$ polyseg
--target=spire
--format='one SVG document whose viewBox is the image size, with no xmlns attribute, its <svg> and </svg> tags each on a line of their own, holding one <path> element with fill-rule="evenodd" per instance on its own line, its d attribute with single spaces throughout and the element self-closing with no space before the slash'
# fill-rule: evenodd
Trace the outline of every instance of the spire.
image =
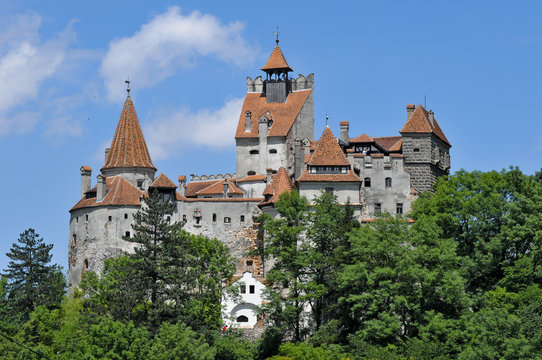
<svg viewBox="0 0 542 360">
<path fill-rule="evenodd" d="M 314 166 L 328 165 L 333 166 L 349 166 L 350 164 L 338 143 L 330 128 L 326 127 L 310 160 L 307 165 Z"/>
<path fill-rule="evenodd" d="M 148 168 L 156 170 L 153 164 L 141 129 L 131 97 L 127 96 L 120 117 L 107 159 L 105 165 L 101 170 L 115 168 Z"/>
<path fill-rule="evenodd" d="M 288 64 L 278 44 L 278 34 L 276 39 L 277 44 L 273 50 L 267 62 L 260 70 L 264 71 L 268 73 L 271 72 L 289 72 L 294 71 Z"/>
</svg>

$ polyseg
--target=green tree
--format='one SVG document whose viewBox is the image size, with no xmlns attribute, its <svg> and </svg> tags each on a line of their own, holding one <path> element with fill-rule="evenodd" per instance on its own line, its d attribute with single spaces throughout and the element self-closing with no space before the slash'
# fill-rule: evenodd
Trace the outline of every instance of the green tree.
<svg viewBox="0 0 542 360">
<path fill-rule="evenodd" d="M 197 360 L 209 360 L 214 359 L 216 353 L 216 349 L 208 345 L 203 337 L 198 337 L 196 333 L 189 327 L 181 323 L 174 324 L 164 323 L 161 327 L 157 337 L 154 342 L 151 351 L 152 355 L 151 359 L 160 360 L 192 359 Z"/>
<path fill-rule="evenodd" d="M 46 245 L 32 227 L 19 235 L 18 243 L 14 243 L 6 255 L 11 259 L 3 275 L 8 281 L 7 287 L 10 312 L 16 319 L 23 321 L 27 319 L 30 312 L 36 307 L 41 305 L 50 306 L 59 306 L 65 293 L 65 278 L 59 266 L 50 264 L 52 256 L 49 251 L 53 248 L 53 244 Z"/>
</svg>

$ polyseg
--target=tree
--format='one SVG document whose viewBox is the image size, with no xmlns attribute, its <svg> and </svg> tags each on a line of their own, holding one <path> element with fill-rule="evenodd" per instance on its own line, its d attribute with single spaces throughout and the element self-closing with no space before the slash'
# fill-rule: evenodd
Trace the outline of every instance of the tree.
<svg viewBox="0 0 542 360">
<path fill-rule="evenodd" d="M 52 244 L 47 245 L 31 227 L 20 235 L 18 243 L 14 243 L 6 255 L 11 259 L 3 274 L 8 281 L 7 287 L 10 312 L 17 318 L 23 321 L 27 319 L 30 312 L 36 307 L 41 305 L 48 306 L 58 306 L 65 293 L 65 278 L 59 266 L 49 264 L 53 255 L 49 254 L 53 246 Z"/>
</svg>

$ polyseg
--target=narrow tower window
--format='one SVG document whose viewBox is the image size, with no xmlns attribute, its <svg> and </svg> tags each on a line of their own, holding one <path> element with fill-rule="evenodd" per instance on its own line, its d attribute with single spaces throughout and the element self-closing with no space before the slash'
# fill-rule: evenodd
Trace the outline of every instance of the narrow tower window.
<svg viewBox="0 0 542 360">
<path fill-rule="evenodd" d="M 371 179 L 370 177 L 366 177 L 364 180 L 364 187 L 368 187 L 367 188 L 371 187 Z"/>
<path fill-rule="evenodd" d="M 390 177 L 386 177 L 388 178 L 385 178 L 385 187 L 387 188 L 391 188 L 392 186 L 392 179 Z"/>
</svg>

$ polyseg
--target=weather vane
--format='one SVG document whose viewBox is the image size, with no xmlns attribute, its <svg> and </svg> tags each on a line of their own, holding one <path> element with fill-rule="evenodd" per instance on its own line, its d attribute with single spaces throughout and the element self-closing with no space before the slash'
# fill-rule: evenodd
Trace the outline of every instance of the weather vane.
<svg viewBox="0 0 542 360">
<path fill-rule="evenodd" d="M 129 77 L 128 75 L 127 80 L 125 80 L 125 82 L 127 85 L 127 91 L 129 97 L 130 89 L 130 82 Z"/>
<path fill-rule="evenodd" d="M 274 33 L 276 36 L 276 41 L 275 39 L 277 46 L 279 43 L 279 28 L 277 25 L 276 30 Z"/>
</svg>

